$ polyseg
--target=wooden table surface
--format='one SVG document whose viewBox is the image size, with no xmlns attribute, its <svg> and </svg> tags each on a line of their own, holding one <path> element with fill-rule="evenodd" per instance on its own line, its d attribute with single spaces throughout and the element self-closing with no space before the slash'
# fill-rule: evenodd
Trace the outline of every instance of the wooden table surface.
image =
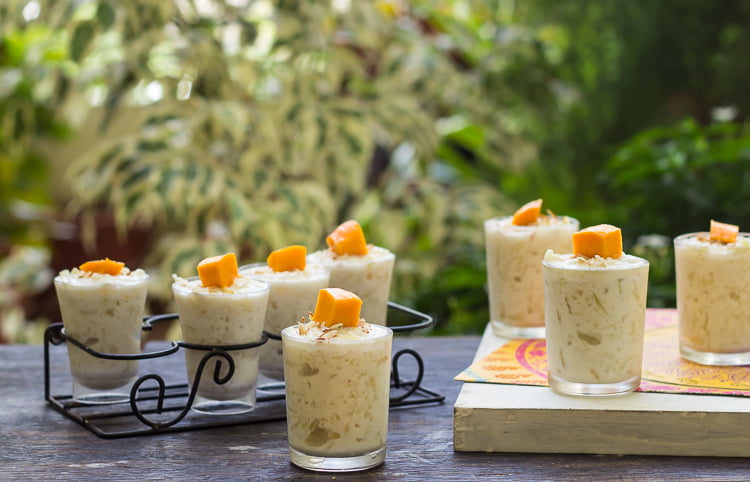
<svg viewBox="0 0 750 482">
<path fill-rule="evenodd" d="M 615 456 L 500 453 L 461 453 L 452 450 L 453 405 L 462 384 L 452 379 L 472 361 L 480 337 L 412 337 L 398 336 L 393 349 L 414 348 L 424 357 L 426 372 L 423 385 L 445 395 L 447 400 L 441 405 L 419 406 L 391 410 L 386 463 L 369 471 L 347 474 L 313 473 L 294 467 L 288 460 L 285 421 L 103 440 L 51 408 L 44 399 L 43 368 L 43 346 L 0 346 L 2 377 L 0 384 L 0 456 L 2 480 L 96 479 L 141 480 L 161 479 L 278 480 L 282 479 L 371 480 L 462 480 L 482 479 L 541 480 L 750 480 L 750 460 L 738 458 Z M 52 394 L 70 393 L 65 346 L 52 346 Z M 180 376 L 183 369 L 181 355 L 153 361 L 161 372 Z"/>
</svg>

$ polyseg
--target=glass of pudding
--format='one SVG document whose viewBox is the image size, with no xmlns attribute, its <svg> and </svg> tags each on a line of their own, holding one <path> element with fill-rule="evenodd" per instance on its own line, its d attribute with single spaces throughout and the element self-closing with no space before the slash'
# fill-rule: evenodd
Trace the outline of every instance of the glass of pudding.
<svg viewBox="0 0 750 482">
<path fill-rule="evenodd" d="M 385 248 L 367 244 L 359 226 L 355 221 L 346 221 L 327 237 L 328 249 L 315 252 L 308 256 L 308 262 L 322 266 L 330 272 L 329 286 L 341 288 L 355 293 L 363 300 L 362 317 L 370 323 L 386 325 L 390 289 L 396 255 Z M 355 243 L 339 241 L 347 235 L 351 237 L 357 236 L 358 243 L 352 248 Z M 339 236 L 338 231 L 347 231 Z"/>
<path fill-rule="evenodd" d="M 639 386 L 641 379 L 649 262 L 643 258 L 621 253 L 615 256 L 559 254 L 548 249 L 543 260 L 548 380 L 550 387 L 558 393 L 569 395 L 616 395 L 631 392 Z M 587 229 L 597 229 L 602 226 L 595 226 Z"/>
<path fill-rule="evenodd" d="M 506 338 L 545 338 L 543 281 L 541 261 L 548 248 L 557 253 L 568 253 L 572 252 L 571 235 L 580 228 L 576 219 L 565 216 L 540 215 L 541 199 L 528 204 L 517 211 L 516 215 L 489 219 L 484 222 L 489 304 L 492 331 L 498 336 Z M 529 204 L 538 202 L 536 214 L 519 220 L 518 214 L 527 212 Z"/>
<path fill-rule="evenodd" d="M 225 346 L 240 345 L 259 341 L 262 337 L 264 318 L 270 289 L 266 283 L 243 276 L 237 276 L 231 285 L 225 287 L 205 286 L 198 277 L 185 279 L 175 276 L 172 288 L 175 299 L 183 339 L 186 343 L 208 347 L 208 349 L 184 348 L 188 380 L 191 387 L 198 383 L 197 393 L 192 406 L 193 411 L 209 414 L 231 414 L 247 412 L 254 408 L 256 401 L 256 389 L 259 367 L 259 347 L 227 350 L 234 363 L 234 373 L 226 383 L 217 383 L 213 375 L 218 365 L 220 379 L 228 374 L 228 363 L 220 357 L 211 358 L 205 366 L 200 380 L 196 380 L 197 369 L 202 359 L 212 353 L 211 347 L 221 348 Z"/>
<path fill-rule="evenodd" d="M 287 421 L 290 459 L 297 466 L 314 471 L 348 471 L 363 470 L 379 465 L 385 460 L 388 423 L 392 330 L 384 326 L 366 323 L 363 319 L 354 326 L 347 326 L 337 322 L 330 326 L 313 321 L 286 328 L 282 332 L 286 390 Z"/>
<path fill-rule="evenodd" d="M 687 360 L 706 365 L 750 365 L 750 234 L 737 232 L 732 239 L 720 239 L 708 232 L 683 234 L 674 239 L 676 279 L 676 300 L 679 322 L 679 343 L 681 356 Z"/>
<path fill-rule="evenodd" d="M 273 262 L 251 264 L 240 268 L 239 274 L 268 283 L 270 289 L 268 303 L 265 315 L 264 330 L 269 333 L 279 335 L 284 328 L 297 324 L 301 319 L 314 310 L 317 297 L 320 290 L 329 286 L 329 272 L 321 266 L 304 263 L 306 258 L 302 257 L 303 264 L 300 269 L 276 269 Z M 269 378 L 277 380 L 284 380 L 282 344 L 280 340 L 269 339 L 267 343 L 260 347 L 260 373 Z"/>
<path fill-rule="evenodd" d="M 62 271 L 53 279 L 63 321 L 65 334 L 97 352 L 108 354 L 139 354 L 141 349 L 141 334 L 144 311 L 148 288 L 149 276 L 141 268 L 131 271 L 122 264 L 107 259 L 85 263 L 79 268 Z M 69 343 L 68 352 L 72 381 L 73 399 L 83 403 L 115 403 L 129 400 L 131 387 L 138 375 L 138 360 L 115 360 L 96 357 Z M 97 266 L 93 270 L 85 269 L 93 263 Z M 105 269 L 96 268 L 106 265 Z"/>
</svg>

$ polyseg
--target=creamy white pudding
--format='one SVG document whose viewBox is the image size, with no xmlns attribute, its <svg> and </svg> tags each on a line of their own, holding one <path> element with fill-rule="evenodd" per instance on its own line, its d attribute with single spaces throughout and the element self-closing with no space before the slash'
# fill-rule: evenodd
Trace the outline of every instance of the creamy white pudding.
<svg viewBox="0 0 750 482">
<path fill-rule="evenodd" d="M 488 288 L 491 323 L 492 330 L 499 336 L 509 338 L 541 338 L 545 337 L 544 320 L 544 297 L 542 267 L 541 262 L 547 248 L 559 253 L 572 253 L 571 235 L 579 229 L 578 220 L 564 216 L 540 216 L 535 223 L 527 225 L 514 225 L 511 216 L 488 219 L 484 224 L 486 251 Z"/>
<path fill-rule="evenodd" d="M 368 253 L 363 255 L 338 255 L 329 249 L 317 251 L 309 255 L 307 259 L 310 264 L 321 265 L 330 272 L 329 286 L 341 288 L 354 293 L 363 300 L 361 317 L 370 323 L 386 325 L 389 295 L 396 255 L 386 249 L 378 246 L 368 245 Z"/>
<path fill-rule="evenodd" d="M 261 340 L 266 308 L 270 289 L 266 283 L 243 276 L 237 277 L 231 287 L 203 287 L 199 278 L 186 279 L 175 276 L 172 288 L 175 299 L 183 340 L 188 343 L 210 346 L 240 345 Z M 255 348 L 227 351 L 235 363 L 235 372 L 226 384 L 215 383 L 213 376 L 215 364 L 222 360 L 212 361 L 207 364 L 200 380 L 196 399 L 193 405 L 194 410 L 209 413 L 235 413 L 252 409 L 255 404 L 255 394 L 259 364 L 259 350 Z M 196 370 L 201 360 L 209 351 L 194 349 L 185 349 L 185 356 L 188 380 L 191 385 L 195 382 Z M 221 375 L 227 374 L 226 363 L 222 362 Z"/>
<path fill-rule="evenodd" d="M 543 263 L 548 377 L 550 386 L 560 393 L 588 395 L 611 395 L 629 392 L 638 387 L 641 378 L 644 329 L 649 265 L 645 259 L 625 254 L 617 258 L 587 257 L 555 254 L 550 250 L 545 254 Z"/>
<path fill-rule="evenodd" d="M 356 327 L 335 326 L 329 329 L 314 322 L 310 322 L 283 329 L 284 359 L 286 386 L 287 420 L 291 460 L 296 464 L 311 469 L 343 470 L 354 467 L 361 469 L 377 465 L 384 460 L 388 426 L 388 420 L 392 332 L 389 328 L 373 324 L 362 323 Z"/>
<path fill-rule="evenodd" d="M 708 233 L 691 233 L 677 237 L 674 241 L 675 257 L 677 306 L 679 323 L 680 350 L 683 357 L 698 363 L 713 365 L 741 365 L 750 364 L 750 233 L 739 233 L 734 243 L 724 243 L 711 240 Z"/>
<path fill-rule="evenodd" d="M 321 266 L 309 264 L 303 270 L 275 271 L 264 263 L 258 263 L 240 268 L 240 274 L 255 279 L 265 282 L 269 285 L 270 290 L 264 324 L 264 328 L 268 333 L 279 335 L 283 329 L 296 324 L 314 310 L 319 291 L 329 286 L 329 272 Z M 284 380 L 283 361 L 283 349 L 281 341 L 269 339 L 267 343 L 260 347 L 260 372 L 267 377 L 278 380 Z"/>
<path fill-rule="evenodd" d="M 62 271 L 53 279 L 61 312 L 65 333 L 88 347 L 101 353 L 116 354 L 139 354 L 141 349 L 141 330 L 148 288 L 149 276 L 141 269 L 131 271 L 126 267 L 117 275 L 88 272 L 75 268 Z M 138 374 L 138 360 L 109 360 L 96 357 L 69 343 L 68 348 L 70 368 L 73 380 L 73 397 L 80 401 L 95 403 L 116 401 L 129 398 L 130 387 Z"/>
</svg>

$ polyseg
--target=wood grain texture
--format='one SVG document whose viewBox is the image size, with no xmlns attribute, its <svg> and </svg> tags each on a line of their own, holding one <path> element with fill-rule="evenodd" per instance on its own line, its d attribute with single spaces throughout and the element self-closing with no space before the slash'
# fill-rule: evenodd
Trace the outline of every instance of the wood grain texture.
<svg viewBox="0 0 750 482">
<path fill-rule="evenodd" d="M 462 384 L 451 379 L 471 362 L 479 342 L 479 337 L 423 338 L 397 337 L 394 348 L 414 348 L 424 355 L 426 367 L 425 385 L 447 395 L 443 405 L 391 410 L 386 464 L 367 472 L 350 474 L 315 474 L 292 466 L 288 460 L 285 422 L 279 422 L 112 440 L 101 439 L 48 407 L 43 396 L 43 355 L 41 346 L 0 346 L 0 361 L 3 375 L 0 384 L 0 457 L 3 480 L 59 479 L 134 480 L 168 479 L 173 480 L 458 480 L 494 479 L 501 480 L 609 480 L 747 480 L 750 475 L 750 461 L 742 458 L 614 456 L 503 453 L 462 453 L 453 450 L 453 405 Z M 168 375 L 168 383 L 184 379 L 182 357 L 172 357 L 157 364 L 160 373 Z M 68 371 L 65 347 L 53 347 L 54 372 L 60 377 Z M 66 378 L 52 387 L 52 393 L 68 393 Z M 148 363 L 144 363 L 143 372 L 149 371 Z"/>
</svg>

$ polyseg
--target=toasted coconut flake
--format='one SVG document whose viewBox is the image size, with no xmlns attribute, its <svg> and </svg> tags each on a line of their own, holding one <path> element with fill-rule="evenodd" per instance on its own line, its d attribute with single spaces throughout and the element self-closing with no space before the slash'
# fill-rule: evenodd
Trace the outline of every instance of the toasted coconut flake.
<svg viewBox="0 0 750 482">
<path fill-rule="evenodd" d="M 326 330 L 316 339 L 319 340 L 329 340 L 333 338 L 338 334 L 337 330 Z"/>
<path fill-rule="evenodd" d="M 356 326 L 348 327 L 341 322 L 329 327 L 324 324 L 311 319 L 308 322 L 306 318 L 301 317 L 298 323 L 298 334 L 316 341 L 325 341 L 340 337 L 347 339 L 356 339 L 368 335 L 371 331 L 370 325 L 365 320 L 361 318 Z M 308 317 L 312 314 L 308 313 Z"/>
</svg>

